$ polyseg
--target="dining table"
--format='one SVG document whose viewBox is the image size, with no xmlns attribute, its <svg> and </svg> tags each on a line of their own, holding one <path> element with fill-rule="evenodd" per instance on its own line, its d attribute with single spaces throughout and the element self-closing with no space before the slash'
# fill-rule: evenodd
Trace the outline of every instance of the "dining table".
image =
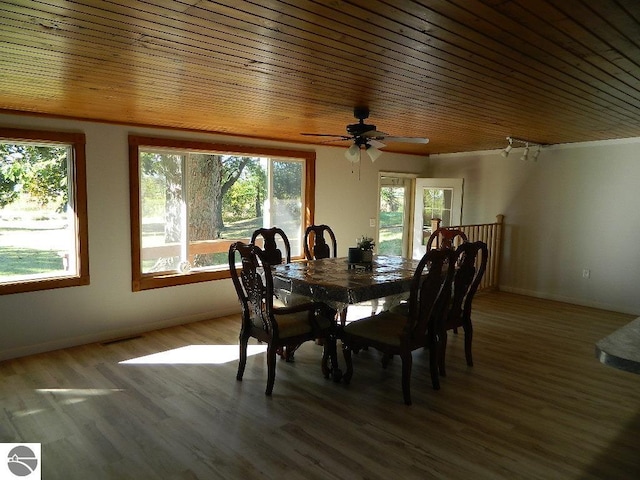
<svg viewBox="0 0 640 480">
<path fill-rule="evenodd" d="M 383 298 L 392 298 L 396 300 L 408 297 L 412 279 L 419 261 L 398 256 L 374 255 L 371 263 L 349 263 L 348 257 L 339 257 L 300 261 L 272 266 L 272 270 L 275 288 L 289 292 L 293 295 L 306 297 L 313 301 L 324 303 L 338 311 L 350 305 Z"/>
<path fill-rule="evenodd" d="M 420 261 L 397 256 L 374 255 L 372 261 L 367 263 L 350 263 L 348 257 L 339 257 L 299 261 L 271 266 L 275 290 L 285 303 L 295 303 L 297 299 L 322 303 L 337 313 L 351 305 L 369 301 L 378 301 L 384 297 L 383 310 L 408 298 L 413 276 Z M 323 371 L 335 381 L 340 382 L 342 373 L 338 365 L 335 348 L 323 357 Z M 332 359 L 332 363 L 328 365 L 326 361 Z"/>
</svg>

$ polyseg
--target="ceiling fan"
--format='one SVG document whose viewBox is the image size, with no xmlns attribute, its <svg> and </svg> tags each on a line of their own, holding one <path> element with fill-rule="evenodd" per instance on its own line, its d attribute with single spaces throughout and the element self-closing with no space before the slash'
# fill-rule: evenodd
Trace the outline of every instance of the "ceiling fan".
<svg viewBox="0 0 640 480">
<path fill-rule="evenodd" d="M 335 140 L 329 140 L 326 142 L 332 142 L 350 140 L 354 142 L 345 153 L 346 158 L 353 163 L 359 162 L 360 158 L 361 149 L 363 146 L 373 163 L 381 154 L 380 149 L 387 145 L 381 141 L 389 143 L 393 142 L 400 143 L 416 143 L 425 144 L 429 142 L 429 138 L 411 137 L 402 137 L 392 136 L 377 130 L 375 125 L 363 123 L 368 118 L 370 113 L 368 107 L 354 107 L 354 117 L 358 119 L 359 123 L 349 124 L 346 127 L 347 135 L 320 134 L 308 133 L 301 133 L 301 135 L 310 136 L 335 137 Z"/>
</svg>

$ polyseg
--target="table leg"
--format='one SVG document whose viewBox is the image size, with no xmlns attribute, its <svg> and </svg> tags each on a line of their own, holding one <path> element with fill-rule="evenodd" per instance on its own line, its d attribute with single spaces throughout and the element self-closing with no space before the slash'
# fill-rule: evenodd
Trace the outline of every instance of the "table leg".
<svg viewBox="0 0 640 480">
<path fill-rule="evenodd" d="M 337 340 L 334 334 L 326 339 L 323 347 L 322 366 L 322 371 L 325 378 L 331 377 L 334 382 L 340 382 L 342 378 L 342 372 L 338 365 L 337 354 Z"/>
</svg>

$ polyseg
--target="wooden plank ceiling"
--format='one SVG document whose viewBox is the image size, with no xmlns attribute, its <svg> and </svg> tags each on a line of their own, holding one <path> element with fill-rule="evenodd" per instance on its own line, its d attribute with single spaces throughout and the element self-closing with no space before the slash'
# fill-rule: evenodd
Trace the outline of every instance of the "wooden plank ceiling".
<svg viewBox="0 0 640 480">
<path fill-rule="evenodd" d="M 295 0 L 219 1 L 179 0 L 113 1 L 5 0 L 0 3 L 0 111 L 18 111 L 131 124 L 172 127 L 297 142 L 320 143 L 327 138 L 300 136 L 301 132 L 344 134 L 356 105 L 372 109 L 368 122 L 390 135 L 430 137 L 429 145 L 388 144 L 389 151 L 426 154 L 503 148 L 508 135 L 547 144 L 623 138 L 640 136 L 640 2 L 636 0 L 432 0 L 410 1 L 337 0 L 315 1 Z"/>
</svg>

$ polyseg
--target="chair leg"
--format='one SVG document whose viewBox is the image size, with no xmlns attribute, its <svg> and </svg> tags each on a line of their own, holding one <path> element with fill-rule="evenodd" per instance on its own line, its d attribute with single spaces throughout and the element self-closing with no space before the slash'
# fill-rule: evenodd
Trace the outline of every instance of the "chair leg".
<svg viewBox="0 0 640 480">
<path fill-rule="evenodd" d="M 472 350 L 473 327 L 470 321 L 467 321 L 463 326 L 465 338 L 465 352 L 466 362 L 468 366 L 473 366 Z"/>
<path fill-rule="evenodd" d="M 330 347 L 326 344 L 330 343 L 325 339 L 322 339 L 322 348 L 323 346 L 322 354 L 321 367 L 322 373 L 325 378 L 329 378 L 331 374 L 330 355 Z"/>
<path fill-rule="evenodd" d="M 239 340 L 239 363 L 236 377 L 238 381 L 242 381 L 244 371 L 246 366 L 247 359 L 247 355 L 248 337 L 241 334 Z"/>
<path fill-rule="evenodd" d="M 331 362 L 331 375 L 334 382 L 340 382 L 342 378 L 343 374 L 340 368 L 338 363 L 337 344 L 337 336 L 333 334 L 328 337 L 329 342 L 329 358 Z"/>
<path fill-rule="evenodd" d="M 321 365 L 323 374 L 325 378 L 333 377 L 334 382 L 339 382 L 342 377 L 342 371 L 338 368 L 337 351 L 337 340 L 335 335 L 330 335 L 324 338 L 323 347 L 323 352 Z"/>
<path fill-rule="evenodd" d="M 436 339 L 429 347 L 429 364 L 433 390 L 440 390 L 439 375 L 439 353 L 440 349 L 439 343 Z"/>
<path fill-rule="evenodd" d="M 347 313 L 347 308 L 343 308 L 339 313 L 339 318 L 340 324 L 343 328 L 344 327 L 346 323 Z"/>
<path fill-rule="evenodd" d="M 265 393 L 266 395 L 270 396 L 272 393 L 275 380 L 276 360 L 276 352 L 278 350 L 271 345 L 269 345 L 267 349 L 267 370 L 268 372 L 267 385 Z"/>
<path fill-rule="evenodd" d="M 444 377 L 446 376 L 445 363 L 446 352 L 447 342 L 447 334 L 446 330 L 443 330 L 440 335 L 440 338 L 438 342 L 438 349 L 437 354 L 438 362 L 438 367 L 440 376 Z"/>
<path fill-rule="evenodd" d="M 410 351 L 407 355 L 406 353 L 401 354 L 402 364 L 402 387 L 404 402 L 407 406 L 412 404 L 410 390 L 410 384 L 412 365 L 412 355 Z"/>
<path fill-rule="evenodd" d="M 282 358 L 284 358 L 286 362 L 294 362 L 294 354 L 296 350 L 300 347 L 300 343 L 299 345 L 283 347 L 283 353 Z"/>
<path fill-rule="evenodd" d="M 343 383 L 348 384 L 351 380 L 353 373 L 352 352 L 350 346 L 343 343 L 343 354 L 345 361 L 346 371 L 342 377 Z"/>
</svg>

